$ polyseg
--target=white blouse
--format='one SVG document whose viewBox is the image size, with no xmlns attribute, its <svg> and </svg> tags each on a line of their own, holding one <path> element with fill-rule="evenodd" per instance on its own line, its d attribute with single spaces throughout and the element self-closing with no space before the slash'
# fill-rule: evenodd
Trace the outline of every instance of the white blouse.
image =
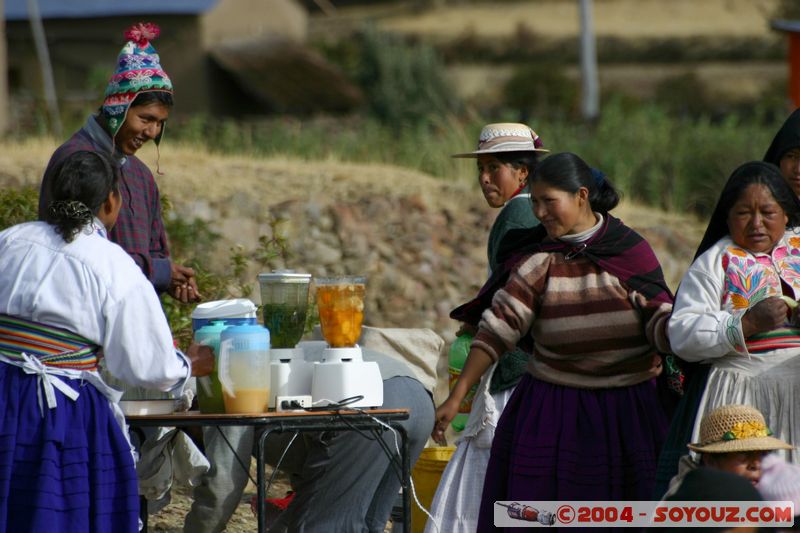
<svg viewBox="0 0 800 533">
<path fill-rule="evenodd" d="M 103 347 L 106 367 L 113 375 L 130 384 L 179 393 L 192 373 L 187 357 L 175 350 L 171 333 L 156 293 L 137 265 L 122 248 L 106 239 L 104 228 L 96 221 L 84 229 L 71 243 L 67 243 L 45 222 L 23 223 L 0 232 L 0 314 L 14 316 L 69 330 Z M 76 370 L 64 370 L 55 373 L 72 377 L 81 377 L 88 373 Z M 91 378 L 96 383 L 96 371 Z"/>
<path fill-rule="evenodd" d="M 788 231 L 770 253 L 752 253 L 734 244 L 730 237 L 723 238 L 695 260 L 681 281 L 668 327 L 668 334 L 672 350 L 679 356 L 688 361 L 697 361 L 720 358 L 728 354 L 748 355 L 741 324 L 742 317 L 747 309 L 769 296 L 782 296 L 782 282 L 792 290 L 795 300 L 800 296 L 800 237 L 792 231 Z"/>
<path fill-rule="evenodd" d="M 800 410 L 796 409 L 800 396 L 800 348 L 797 344 L 796 325 L 784 330 L 787 337 L 765 348 L 749 338 L 746 344 L 741 328 L 741 319 L 747 309 L 766 297 L 782 295 L 782 285 L 788 288 L 796 300 L 800 295 L 800 237 L 790 230 L 770 253 L 751 253 L 737 246 L 726 236 L 695 260 L 685 275 L 677 292 L 673 313 L 668 325 L 668 334 L 672 350 L 682 358 L 691 361 L 703 361 L 711 367 L 699 404 L 691 441 L 700 441 L 700 424 L 704 416 L 718 406 L 736 404 L 750 405 L 760 410 L 775 436 L 789 443 L 800 443 Z M 781 455 L 797 464 L 800 460 L 796 451 L 781 451 Z"/>
</svg>

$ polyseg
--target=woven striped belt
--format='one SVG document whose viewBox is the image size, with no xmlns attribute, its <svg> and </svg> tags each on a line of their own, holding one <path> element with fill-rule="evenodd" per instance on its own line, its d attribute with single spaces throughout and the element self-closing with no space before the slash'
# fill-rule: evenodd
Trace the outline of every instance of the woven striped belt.
<svg viewBox="0 0 800 533">
<path fill-rule="evenodd" d="M 97 370 L 99 346 L 71 332 L 20 318 L 0 315 L 0 354 L 9 359 L 21 362 L 27 360 L 22 354 L 27 354 L 34 357 L 47 366 L 64 369 L 84 370 L 88 371 Z"/>
<path fill-rule="evenodd" d="M 44 406 L 51 410 L 57 407 L 56 388 L 68 398 L 74 401 L 78 398 L 79 392 L 69 385 L 57 374 L 67 370 L 89 371 L 96 370 L 98 365 L 98 354 L 100 347 L 73 333 L 20 318 L 0 314 L 0 361 L 19 367 L 27 374 L 37 375 L 37 397 L 40 413 L 44 416 Z M 98 377 L 91 373 L 85 375 L 99 387 L 107 388 Z"/>
<path fill-rule="evenodd" d="M 796 328 L 781 328 L 757 334 L 746 339 L 747 351 L 753 354 L 759 354 L 781 349 L 800 347 L 800 329 Z"/>
</svg>

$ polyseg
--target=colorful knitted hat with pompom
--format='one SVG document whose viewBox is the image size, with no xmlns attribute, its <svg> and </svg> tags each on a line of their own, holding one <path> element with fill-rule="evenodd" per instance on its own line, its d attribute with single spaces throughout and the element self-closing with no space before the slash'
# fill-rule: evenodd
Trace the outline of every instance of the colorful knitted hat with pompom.
<svg viewBox="0 0 800 533">
<path fill-rule="evenodd" d="M 102 107 L 102 112 L 106 117 L 110 134 L 114 137 L 124 122 L 131 103 L 139 93 L 158 91 L 173 93 L 173 86 L 171 80 L 161 67 L 159 56 L 151 43 L 160 33 L 159 27 L 152 23 L 138 23 L 125 32 L 126 43 L 119 54 L 115 71 L 110 80 L 105 92 L 105 97 Z"/>
</svg>

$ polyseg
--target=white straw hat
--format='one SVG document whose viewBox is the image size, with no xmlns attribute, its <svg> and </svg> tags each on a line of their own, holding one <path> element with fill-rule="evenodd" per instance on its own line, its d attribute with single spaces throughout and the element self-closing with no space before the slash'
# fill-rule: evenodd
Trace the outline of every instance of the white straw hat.
<svg viewBox="0 0 800 533">
<path fill-rule="evenodd" d="M 549 152 L 549 150 L 542 148 L 543 144 L 538 135 L 527 125 L 518 123 L 497 123 L 484 126 L 480 133 L 478 145 L 476 151 L 452 155 L 456 158 L 474 158 L 481 155 L 505 152 Z"/>
<path fill-rule="evenodd" d="M 763 415 L 755 408 L 743 405 L 726 405 L 714 409 L 703 417 L 700 427 L 700 442 L 689 444 L 687 448 L 700 453 L 721 453 L 755 451 L 769 451 L 782 449 L 791 450 L 792 446 L 781 440 L 771 436 L 772 432 L 766 425 Z"/>
</svg>

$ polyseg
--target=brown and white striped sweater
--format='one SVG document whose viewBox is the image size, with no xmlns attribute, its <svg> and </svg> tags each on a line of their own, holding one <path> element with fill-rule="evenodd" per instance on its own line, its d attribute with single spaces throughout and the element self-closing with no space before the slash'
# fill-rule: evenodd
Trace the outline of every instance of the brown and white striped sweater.
<svg viewBox="0 0 800 533">
<path fill-rule="evenodd" d="M 640 293 L 624 288 L 618 279 L 581 255 L 568 261 L 562 253 L 537 253 L 524 260 L 512 274 L 506 286 L 495 294 L 491 308 L 484 311 L 473 345 L 484 349 L 494 359 L 515 345 L 523 335 L 532 335 L 534 350 L 528 364 L 528 371 L 537 378 L 551 383 L 584 388 L 601 388 L 633 385 L 657 376 L 661 371 L 660 357 L 655 352 L 670 353 L 665 327 L 672 305 L 647 301 Z"/>
</svg>

